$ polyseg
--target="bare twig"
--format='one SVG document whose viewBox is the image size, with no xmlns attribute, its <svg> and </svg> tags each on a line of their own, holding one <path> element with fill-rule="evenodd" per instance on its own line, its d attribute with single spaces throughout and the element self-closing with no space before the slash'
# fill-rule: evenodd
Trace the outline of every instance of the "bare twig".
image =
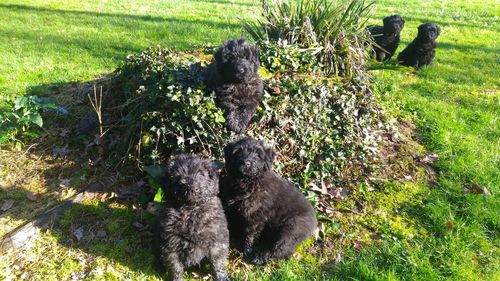
<svg viewBox="0 0 500 281">
<path fill-rule="evenodd" d="M 94 84 L 94 99 L 93 101 L 89 93 L 88 95 L 89 99 L 93 108 L 96 113 L 98 118 L 99 126 L 100 137 L 101 137 L 107 132 L 104 132 L 102 118 L 102 104 L 103 88 L 101 85 L 100 89 L 99 96 L 99 100 L 97 96 L 96 86 Z"/>
</svg>

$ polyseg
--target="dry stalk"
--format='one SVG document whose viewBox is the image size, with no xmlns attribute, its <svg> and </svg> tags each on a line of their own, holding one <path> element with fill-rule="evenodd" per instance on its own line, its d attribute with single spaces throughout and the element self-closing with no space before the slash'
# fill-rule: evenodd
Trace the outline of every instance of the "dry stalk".
<svg viewBox="0 0 500 281">
<path fill-rule="evenodd" d="M 97 115 L 99 125 L 99 129 L 100 137 L 102 137 L 105 133 L 103 128 L 102 115 L 102 98 L 103 94 L 102 92 L 103 88 L 102 86 L 100 87 L 99 98 L 97 95 L 96 87 L 94 84 L 94 101 L 91 97 L 89 93 L 88 95 L 89 99 L 93 108 Z"/>
</svg>

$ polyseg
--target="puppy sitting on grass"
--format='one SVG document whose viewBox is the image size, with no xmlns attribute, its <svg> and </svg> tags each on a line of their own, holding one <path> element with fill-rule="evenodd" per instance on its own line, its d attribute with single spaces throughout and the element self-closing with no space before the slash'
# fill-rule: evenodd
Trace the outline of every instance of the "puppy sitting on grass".
<svg viewBox="0 0 500 281">
<path fill-rule="evenodd" d="M 401 16 L 396 14 L 391 16 L 385 17 L 383 20 L 383 26 L 369 26 L 367 29 L 370 35 L 378 46 L 374 45 L 373 44 L 371 52 L 379 62 L 389 60 L 394 54 L 399 45 L 400 41 L 400 34 L 404 26 L 405 22 Z"/>
<path fill-rule="evenodd" d="M 184 269 L 199 264 L 203 259 L 207 259 L 212 265 L 214 279 L 220 281 L 230 280 L 225 268 L 228 255 L 229 241 L 229 235 L 227 223 L 218 193 L 218 172 L 211 161 L 195 156 L 181 155 L 170 161 L 167 166 L 165 176 L 159 180 L 165 195 L 166 208 L 160 211 L 156 219 L 155 232 L 155 242 L 153 249 L 159 262 L 168 269 L 173 280 L 183 280 Z"/>
<path fill-rule="evenodd" d="M 272 148 L 265 146 L 262 142 L 246 137 L 238 141 L 229 144 L 224 148 L 225 164 L 225 174 L 221 181 L 221 197 L 225 210 L 229 226 L 231 242 L 237 249 L 242 250 L 251 263 L 260 265 L 272 260 L 286 258 L 292 255 L 296 247 L 313 233 L 317 224 L 315 213 L 312 207 L 303 194 L 293 185 L 272 171 L 272 165 L 275 154 Z"/>
<path fill-rule="evenodd" d="M 417 69 L 421 68 L 423 66 L 431 64 L 434 58 L 435 54 L 436 43 L 435 41 L 440 34 L 441 30 L 440 30 L 439 26 L 434 23 L 427 23 L 421 24 L 418 28 L 418 34 L 416 38 L 398 55 L 398 60 L 401 65 L 407 66 L 411 66 Z"/>
</svg>

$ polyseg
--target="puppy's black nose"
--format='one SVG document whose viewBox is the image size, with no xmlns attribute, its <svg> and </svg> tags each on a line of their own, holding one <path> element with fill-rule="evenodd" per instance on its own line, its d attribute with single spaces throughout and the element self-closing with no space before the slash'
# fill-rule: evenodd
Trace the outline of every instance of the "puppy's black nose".
<svg viewBox="0 0 500 281">
<path fill-rule="evenodd" d="M 244 73 L 245 69 L 244 71 L 244 68 L 240 67 L 239 69 L 238 67 L 238 72 L 240 73 Z"/>
<path fill-rule="evenodd" d="M 244 163 L 246 167 L 250 167 L 251 166 L 251 162 L 249 161 L 245 161 L 245 163 Z"/>
</svg>

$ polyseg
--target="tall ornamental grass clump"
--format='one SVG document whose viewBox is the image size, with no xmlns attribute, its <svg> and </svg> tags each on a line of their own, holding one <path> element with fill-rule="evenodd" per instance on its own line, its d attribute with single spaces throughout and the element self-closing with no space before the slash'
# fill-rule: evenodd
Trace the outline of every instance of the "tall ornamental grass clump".
<svg viewBox="0 0 500 281">
<path fill-rule="evenodd" d="M 284 41 L 289 44 L 296 45 L 304 49 L 313 49 L 326 74 L 332 74 L 349 78 L 364 77 L 366 65 L 366 53 L 364 44 L 368 39 L 364 30 L 367 17 L 374 3 L 363 0 L 329 1 L 325 0 L 286 0 L 268 1 L 262 0 L 262 14 L 256 19 L 248 19 L 243 21 L 243 27 L 252 38 L 257 41 L 269 41 L 273 42 Z"/>
</svg>

